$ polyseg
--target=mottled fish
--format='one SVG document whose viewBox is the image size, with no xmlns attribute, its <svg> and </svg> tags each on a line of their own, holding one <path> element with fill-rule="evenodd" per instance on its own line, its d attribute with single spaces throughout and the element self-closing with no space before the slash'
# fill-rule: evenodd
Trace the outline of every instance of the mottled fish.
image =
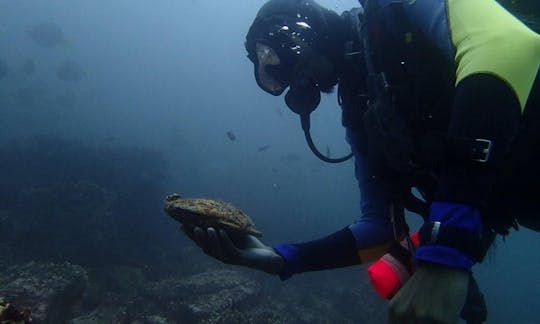
<svg viewBox="0 0 540 324">
<path fill-rule="evenodd" d="M 234 141 L 236 140 L 236 137 L 234 133 L 230 131 L 227 131 L 226 134 L 229 139 L 229 140 Z"/>
</svg>

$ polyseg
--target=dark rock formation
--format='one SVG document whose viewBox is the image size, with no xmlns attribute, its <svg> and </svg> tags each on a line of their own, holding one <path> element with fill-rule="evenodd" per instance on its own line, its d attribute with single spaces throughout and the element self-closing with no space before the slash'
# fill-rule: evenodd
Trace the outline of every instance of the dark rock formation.
<svg viewBox="0 0 540 324">
<path fill-rule="evenodd" d="M 193 322 L 204 321 L 208 323 L 214 323 L 227 313 L 243 310 L 255 305 L 261 296 L 261 285 L 239 272 L 231 270 L 216 270 L 202 273 L 183 278 L 169 278 L 150 284 L 146 292 L 146 298 L 161 306 L 167 315 L 178 321 Z"/>
<path fill-rule="evenodd" d="M 161 209 L 164 192 L 160 190 L 165 172 L 165 164 L 159 153 L 147 149 L 90 147 L 81 143 L 51 138 L 34 138 L 24 141 L 11 143 L 0 147 L 0 242 L 11 247 L 18 262 L 33 260 L 60 262 L 67 261 L 84 266 L 92 266 L 152 263 L 162 250 L 173 249 L 175 240 L 183 237 L 173 220 L 167 219 Z"/>
<path fill-rule="evenodd" d="M 29 310 L 21 310 L 15 305 L 9 302 L 2 297 L 0 297 L 0 323 L 20 324 L 33 322 Z"/>
<path fill-rule="evenodd" d="M 385 323 L 386 313 L 386 303 L 377 297 L 367 281 L 347 279 L 349 275 L 312 274 L 284 283 L 273 277 L 242 270 L 216 269 L 188 276 L 177 275 L 147 283 L 141 288 L 141 278 L 133 274 L 134 270 L 125 269 L 140 288 L 127 294 L 128 289 L 114 288 L 106 292 L 98 292 L 99 302 L 72 320 L 72 323 L 80 324 L 109 322 L 122 323 L 194 323 L 217 324 L 240 323 L 289 323 L 293 324 L 330 323 Z"/>
<path fill-rule="evenodd" d="M 148 281 L 141 269 L 124 266 L 85 270 L 73 264 L 29 263 L 25 265 L 0 268 L 0 305 L 0 315 L 13 321 L 24 318 L 22 322 L 53 323 L 87 324 L 104 323 L 146 323 L 150 324 L 173 323 L 193 323 L 216 324 L 241 323 L 289 323 L 293 324 L 332 323 L 381 323 L 385 321 L 385 303 L 378 299 L 367 282 L 356 280 L 356 271 L 351 281 L 350 275 L 309 274 L 284 283 L 275 278 L 249 271 L 211 268 L 197 274 L 186 276 L 180 274 Z"/>
<path fill-rule="evenodd" d="M 73 307 L 80 298 L 86 286 L 87 275 L 84 269 L 78 266 L 67 263 L 60 264 L 48 263 L 37 263 L 31 262 L 26 265 L 6 267 L 0 274 L 0 297 L 7 301 L 31 317 L 33 321 L 40 323 L 62 323 L 71 317 Z"/>
</svg>

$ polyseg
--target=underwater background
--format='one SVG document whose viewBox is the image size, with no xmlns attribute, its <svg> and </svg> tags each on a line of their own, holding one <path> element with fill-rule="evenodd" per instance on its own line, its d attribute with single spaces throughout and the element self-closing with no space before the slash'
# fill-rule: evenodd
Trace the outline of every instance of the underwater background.
<svg viewBox="0 0 540 324">
<path fill-rule="evenodd" d="M 387 303 L 378 297 L 367 280 L 366 266 L 297 275 L 284 282 L 266 274 L 223 264 L 206 256 L 180 231 L 179 225 L 162 211 L 165 196 L 176 191 L 186 197 L 205 197 L 226 200 L 246 211 L 262 232 L 265 244 L 307 241 L 332 233 L 353 222 L 359 212 L 358 190 L 351 161 L 334 166 L 319 161 L 308 149 L 297 116 L 286 109 L 282 98 L 269 96 L 258 88 L 242 42 L 262 1 L 140 0 L 0 0 L 0 317 L 44 323 L 385 323 Z M 523 228 L 503 239 L 499 238 L 484 262 L 473 269 L 488 305 L 488 323 L 540 323 L 540 235 Z M 320 107 L 312 115 L 312 135 L 319 148 L 334 157 L 349 153 L 337 101 L 334 94 L 324 96 Z M 538 1 L 500 1 L 537 32 L 540 28 Z M 318 1 L 339 13 L 358 4 L 354 0 Z M 420 218 L 409 214 L 411 225 L 418 226 Z"/>
</svg>

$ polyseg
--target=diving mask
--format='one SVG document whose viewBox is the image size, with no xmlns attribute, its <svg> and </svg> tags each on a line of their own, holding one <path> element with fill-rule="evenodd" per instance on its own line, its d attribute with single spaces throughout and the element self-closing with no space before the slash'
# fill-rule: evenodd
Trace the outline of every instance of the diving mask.
<svg viewBox="0 0 540 324">
<path fill-rule="evenodd" d="M 255 46 L 256 57 L 258 64 L 255 64 L 255 76 L 257 83 L 261 89 L 275 96 L 281 95 L 288 85 L 279 56 L 271 47 L 263 43 L 258 42 Z"/>
</svg>

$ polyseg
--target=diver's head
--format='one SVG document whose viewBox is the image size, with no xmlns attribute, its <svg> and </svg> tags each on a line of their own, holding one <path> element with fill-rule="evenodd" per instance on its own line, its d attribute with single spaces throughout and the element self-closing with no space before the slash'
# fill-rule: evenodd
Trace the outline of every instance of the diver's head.
<svg viewBox="0 0 540 324">
<path fill-rule="evenodd" d="M 253 62 L 256 81 L 261 89 L 275 96 L 280 96 L 289 86 L 289 90 L 285 99 L 288 106 L 294 111 L 300 114 L 313 111 L 317 106 L 320 100 L 320 92 L 330 92 L 337 83 L 337 66 L 343 54 L 342 21 L 338 14 L 323 7 L 312 0 L 271 0 L 262 6 L 248 32 L 245 44 L 249 59 Z"/>
</svg>

